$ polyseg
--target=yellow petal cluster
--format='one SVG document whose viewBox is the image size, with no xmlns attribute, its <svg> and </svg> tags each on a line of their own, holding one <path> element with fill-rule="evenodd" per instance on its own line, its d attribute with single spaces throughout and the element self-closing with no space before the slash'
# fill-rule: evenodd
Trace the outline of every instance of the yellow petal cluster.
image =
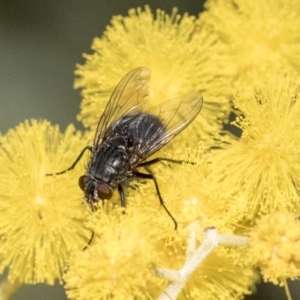
<svg viewBox="0 0 300 300">
<path fill-rule="evenodd" d="M 164 280 L 159 278 L 155 274 L 155 267 L 157 260 L 157 254 L 152 245 L 147 238 L 147 235 L 140 230 L 142 219 L 133 215 L 129 209 L 124 214 L 121 208 L 114 208 L 110 203 L 106 203 L 100 205 L 90 221 L 90 225 L 94 233 L 94 237 L 91 244 L 85 251 L 80 251 L 71 259 L 69 272 L 65 275 L 68 298 L 81 300 L 96 299 L 150 299 L 150 289 L 156 296 L 163 285 Z"/>
<path fill-rule="evenodd" d="M 200 15 L 201 24 L 211 27 L 227 45 L 230 50 L 230 55 L 224 60 L 236 70 L 235 77 L 244 82 L 250 83 L 252 71 L 259 72 L 259 76 L 263 76 L 271 68 L 275 68 L 278 70 L 286 70 L 290 72 L 300 72 L 300 45 L 299 41 L 300 35 L 298 28 L 300 27 L 300 7 L 298 1 L 290 0 L 285 1 L 279 0 L 271 0 L 255 1 L 239 0 L 235 1 L 225 0 L 208 0 L 205 4 L 206 11 Z"/>
<path fill-rule="evenodd" d="M 72 299 L 130 299 L 137 298 L 141 299 L 156 298 L 163 290 L 167 282 L 154 276 L 157 267 L 180 269 L 185 261 L 188 233 L 187 226 L 197 220 L 201 225 L 197 238 L 201 245 L 204 228 L 211 226 L 216 226 L 222 231 L 231 233 L 232 229 L 228 226 L 224 207 L 211 204 L 215 201 L 212 185 L 204 179 L 209 169 L 206 156 L 199 150 L 191 150 L 185 151 L 177 149 L 178 158 L 195 162 L 196 164 L 173 164 L 162 162 L 151 169 L 156 177 L 165 205 L 178 223 L 178 229 L 174 231 L 174 223 L 160 204 L 154 184 L 151 180 L 143 180 L 135 181 L 125 190 L 126 204 L 125 214 L 119 209 L 113 208 L 107 203 L 100 205 L 90 220 L 89 228 L 96 233 L 93 241 L 86 251 L 76 253 L 70 263 L 70 269 L 65 277 L 68 296 Z M 215 299 L 217 293 L 221 299 L 240 299 L 243 294 L 248 294 L 257 277 L 249 260 L 243 260 L 245 253 L 244 249 L 232 249 L 225 248 L 219 250 L 205 261 L 195 273 L 182 293 L 179 299 L 186 297 L 193 299 L 201 295 L 206 299 Z"/>
<path fill-rule="evenodd" d="M 300 255 L 299 251 L 300 243 L 300 223 L 298 218 L 294 214 L 286 212 L 277 212 L 265 216 L 257 221 L 257 225 L 252 229 L 250 239 L 250 254 L 254 263 L 260 268 L 265 281 L 269 281 L 274 283 L 283 285 L 286 279 L 297 279 L 300 275 Z"/>
<path fill-rule="evenodd" d="M 219 246 L 213 253 L 209 255 L 193 275 L 187 285 L 182 296 L 177 299 L 199 299 L 203 298 L 209 300 L 219 299 L 221 300 L 240 299 L 244 299 L 244 296 L 252 293 L 255 289 L 254 283 L 258 281 L 259 277 L 257 273 L 253 269 L 247 257 L 247 249 L 221 247 Z"/>
<path fill-rule="evenodd" d="M 1 166 L 0 197 L 0 233 L 2 258 L 0 264 L 0 269 L 9 268 L 8 279 L 13 282 L 26 283 L 35 283 L 44 282 L 52 285 L 57 280 L 62 281 L 62 274 L 65 269 L 67 258 L 74 249 L 83 248 L 86 242 L 89 233 L 83 224 L 86 208 L 82 203 L 82 195 L 77 185 L 78 172 L 82 167 L 78 166 L 78 171 L 71 172 L 58 176 L 48 176 L 44 174 L 63 170 L 70 166 L 74 156 L 74 149 L 82 149 L 84 140 L 81 133 L 75 131 L 74 127 L 70 124 L 63 135 L 59 130 L 58 126 L 53 126 L 47 121 L 30 120 L 20 124 L 15 129 L 11 129 L 6 135 L 0 136 L 0 162 Z"/>
<path fill-rule="evenodd" d="M 211 169 L 209 154 L 205 153 L 203 143 L 198 143 L 195 149 L 187 148 L 185 149 L 178 147 L 174 149 L 169 148 L 162 151 L 161 156 L 178 160 L 179 163 L 170 163 L 162 161 L 148 168 L 157 180 L 162 197 L 166 206 L 178 223 L 179 228 L 184 228 L 195 221 L 199 221 L 203 227 L 216 226 L 225 230 L 229 229 L 227 221 L 226 212 L 223 205 L 210 205 L 219 201 L 214 195 L 215 188 L 214 183 L 208 180 L 208 176 L 212 170 Z M 165 239 L 167 235 L 174 235 L 174 224 L 171 219 L 160 204 L 153 181 L 149 180 L 145 181 L 140 180 L 135 184 L 138 188 L 138 191 L 128 190 L 128 205 L 132 205 L 149 220 L 148 224 L 155 224 L 156 229 L 162 233 L 155 232 L 155 236 L 160 236 Z M 183 239 L 185 242 L 185 235 Z M 145 172 L 146 170 L 140 169 Z"/>
<path fill-rule="evenodd" d="M 8 280 L 14 284 L 65 281 L 69 299 L 156 299 L 177 278 L 158 277 L 157 270 L 182 270 L 191 256 L 189 236 L 191 223 L 200 227 L 194 240 L 201 245 L 205 228 L 214 227 L 216 232 L 231 235 L 240 234 L 245 243 L 235 248 L 219 245 L 220 239 L 213 240 L 214 250 L 181 283 L 185 285 L 178 299 L 241 299 L 252 292 L 257 279 L 254 267 L 259 267 L 265 280 L 278 285 L 300 277 L 299 234 L 300 196 L 300 30 L 300 4 L 293 0 L 248 1 L 244 0 L 207 0 L 205 10 L 198 18 L 187 14 L 179 15 L 175 8 L 170 15 L 159 9 L 154 14 L 149 7 L 130 9 L 127 16 L 114 16 L 102 36 L 95 39 L 92 45 L 93 54 L 84 54 L 85 64 L 77 65 L 75 87 L 82 89 L 83 99 L 78 117 L 89 130 L 85 136 L 71 125 L 63 133 L 46 121 L 26 121 L 4 135 L 0 135 L 0 163 L 2 167 L 0 186 L 0 270 L 9 269 Z M 77 186 L 78 177 L 84 174 L 85 155 L 74 169 L 61 175 L 45 176 L 69 168 L 87 143 L 87 135 L 94 134 L 99 119 L 114 89 L 123 76 L 136 67 L 145 67 L 151 71 L 150 92 L 146 99 L 150 106 L 193 92 L 200 92 L 204 100 L 202 111 L 189 127 L 155 155 L 179 160 L 179 164 L 163 161 L 137 170 L 152 175 L 157 179 L 158 192 L 152 179 L 138 179 L 122 183 L 127 207 L 121 209 L 117 188 L 112 200 L 97 203 L 93 215 L 82 201 L 83 194 Z M 240 139 L 222 131 L 223 122 L 228 120 L 232 99 L 237 118 L 232 125 L 242 131 Z M 249 234 L 250 246 L 245 245 Z"/>
<path fill-rule="evenodd" d="M 253 222 L 258 215 L 270 213 L 274 211 L 299 211 L 300 163 L 299 149 L 300 145 L 300 88 L 298 78 L 287 75 L 271 73 L 260 79 L 254 87 L 250 88 L 245 87 L 236 95 L 235 106 L 241 110 L 242 114 L 237 120 L 235 124 L 242 129 L 242 137 L 237 141 L 233 142 L 223 151 L 215 151 L 212 160 L 211 180 L 216 180 L 218 187 L 218 195 L 229 201 L 232 215 L 232 220 L 239 221 L 244 219 Z"/>
<path fill-rule="evenodd" d="M 199 90 L 205 99 L 204 106 L 200 115 L 196 120 L 193 127 L 205 137 L 220 129 L 222 119 L 227 118 L 230 109 L 229 100 L 225 97 L 229 94 L 228 75 L 231 71 L 230 66 L 224 63 L 223 56 L 226 52 L 218 38 L 210 29 L 198 28 L 195 17 L 187 15 L 179 15 L 175 8 L 170 16 L 161 10 L 157 10 L 155 16 L 147 5 L 144 9 L 131 9 L 128 16 L 115 16 L 101 38 L 95 38 L 92 47 L 94 54 L 84 55 L 86 60 L 85 65 L 77 65 L 75 87 L 82 88 L 83 100 L 79 117 L 85 126 L 94 129 L 113 90 L 122 77 L 132 69 L 142 66 L 151 70 L 150 96 L 149 103 L 155 104 Z"/>
</svg>

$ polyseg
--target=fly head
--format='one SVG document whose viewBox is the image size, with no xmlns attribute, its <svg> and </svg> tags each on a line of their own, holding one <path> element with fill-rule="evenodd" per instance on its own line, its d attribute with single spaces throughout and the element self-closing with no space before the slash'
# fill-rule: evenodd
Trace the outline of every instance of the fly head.
<svg viewBox="0 0 300 300">
<path fill-rule="evenodd" d="M 112 197 L 113 193 L 113 189 L 108 185 L 98 180 L 94 179 L 89 176 L 85 175 L 79 177 L 79 187 L 83 190 L 85 195 L 85 199 L 92 209 L 95 202 L 97 202 L 100 200 L 104 200 L 109 199 Z"/>
</svg>

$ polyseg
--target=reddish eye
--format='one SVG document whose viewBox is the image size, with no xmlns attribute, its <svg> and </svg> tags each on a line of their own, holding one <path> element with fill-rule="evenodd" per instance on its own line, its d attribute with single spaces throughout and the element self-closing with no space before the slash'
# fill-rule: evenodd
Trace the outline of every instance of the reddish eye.
<svg viewBox="0 0 300 300">
<path fill-rule="evenodd" d="M 83 175 L 79 177 L 78 183 L 81 190 L 84 191 L 85 186 L 85 182 L 87 177 L 86 175 Z"/>
<path fill-rule="evenodd" d="M 106 199 L 110 199 L 112 197 L 112 193 L 113 193 L 111 188 L 107 185 L 102 183 L 100 183 L 97 190 L 98 196 L 99 198 L 103 200 Z"/>
</svg>

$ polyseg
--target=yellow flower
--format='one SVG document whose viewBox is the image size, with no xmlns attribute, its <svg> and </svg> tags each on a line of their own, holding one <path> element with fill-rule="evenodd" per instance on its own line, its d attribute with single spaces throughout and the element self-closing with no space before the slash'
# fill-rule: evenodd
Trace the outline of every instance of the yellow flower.
<svg viewBox="0 0 300 300">
<path fill-rule="evenodd" d="M 201 22 L 211 27 L 227 45 L 228 49 L 231 49 L 231 55 L 225 58 L 226 62 L 236 69 L 236 76 L 242 80 L 250 83 L 248 75 L 253 71 L 259 71 L 259 76 L 263 76 L 271 68 L 275 67 L 279 69 L 293 70 L 300 73 L 300 45 L 299 41 L 300 35 L 298 28 L 300 27 L 300 6 L 298 1 L 290 0 L 285 1 L 279 0 L 257 1 L 239 0 L 235 1 L 223 0 L 208 0 L 205 5 L 206 11 L 200 17 Z"/>
<path fill-rule="evenodd" d="M 252 229 L 250 237 L 250 254 L 254 263 L 260 268 L 265 281 L 269 281 L 275 284 L 283 285 L 286 279 L 297 279 L 300 275 L 300 255 L 299 251 L 300 247 L 300 223 L 298 217 L 291 213 L 285 212 L 277 212 L 263 217 L 258 221 L 256 226 Z"/>
<path fill-rule="evenodd" d="M 184 291 L 183 295 L 178 299 L 204 299 L 208 300 L 221 299 L 219 300 L 244 299 L 245 295 L 251 294 L 255 289 L 254 285 L 258 280 L 259 277 L 249 262 L 246 258 L 247 252 L 245 248 L 230 248 L 219 246 L 215 251 L 208 256 L 192 276 Z"/>
<path fill-rule="evenodd" d="M 11 282 L 32 283 L 45 282 L 52 285 L 57 279 L 62 283 L 62 273 L 65 268 L 68 257 L 73 249 L 82 249 L 85 245 L 90 234 L 83 225 L 86 208 L 82 203 L 82 193 L 77 185 L 78 177 L 82 170 L 82 162 L 74 171 L 58 176 L 45 176 L 45 174 L 63 170 L 70 166 L 76 157 L 74 151 L 79 151 L 85 146 L 83 137 L 72 125 L 68 126 L 64 134 L 60 133 L 58 126 L 51 126 L 48 121 L 40 121 L 33 120 L 26 121 L 10 131 L 5 135 L 0 137 L 0 163 L 2 167 L 1 171 L 0 192 L 0 223 L 1 253 L 2 257 L 0 265 L 1 269 L 9 267 L 9 274 L 8 278 Z"/>
<path fill-rule="evenodd" d="M 101 38 L 95 38 L 92 47 L 94 53 L 90 55 L 85 54 L 86 61 L 85 65 L 78 65 L 76 70 L 77 78 L 75 86 L 83 89 L 84 100 L 81 105 L 81 112 L 78 118 L 83 121 L 84 126 L 94 129 L 113 90 L 124 75 L 134 68 L 143 66 L 151 70 L 150 103 L 155 104 L 193 92 L 203 93 L 204 103 L 201 114 L 196 120 L 193 128 L 197 128 L 197 133 L 204 136 L 211 135 L 220 128 L 221 119 L 227 118 L 229 110 L 229 101 L 225 97 L 229 92 L 228 79 L 227 79 L 230 66 L 224 64 L 223 56 L 225 51 L 215 34 L 210 30 L 203 28 L 199 29 L 196 25 L 196 18 L 186 14 L 179 16 L 175 8 L 170 16 L 163 11 L 157 10 L 155 17 L 147 5 L 144 10 L 140 9 L 131 9 L 127 17 L 115 16 Z"/>
<path fill-rule="evenodd" d="M 244 89 L 236 96 L 235 103 L 244 116 L 238 118 L 235 124 L 241 128 L 243 132 L 240 140 L 233 141 L 225 150 L 216 151 L 212 158 L 212 171 L 209 176 L 217 184 L 218 188 L 215 192 L 220 197 L 228 200 L 227 208 L 231 206 L 232 222 L 245 219 L 253 221 L 257 215 L 270 213 L 277 210 L 290 211 L 299 211 L 300 163 L 299 151 L 300 147 L 300 104 L 299 83 L 297 78 L 283 75 L 266 74 L 265 78 L 259 78 L 259 83 L 253 88 Z"/>
<path fill-rule="evenodd" d="M 178 224 L 178 229 L 183 228 L 197 220 L 205 227 L 215 226 L 222 230 L 227 230 L 230 226 L 227 221 L 227 217 L 226 210 L 222 204 L 212 206 L 211 204 L 219 202 L 214 193 L 216 186 L 215 182 L 208 180 L 208 176 L 211 171 L 208 154 L 204 152 L 202 143 L 195 144 L 195 149 L 187 148 L 166 149 L 169 151 L 163 151 L 163 157 L 194 163 L 175 164 L 162 161 L 148 168 L 156 177 L 162 197 L 167 208 L 175 219 Z M 174 234 L 174 224 L 171 219 L 160 204 L 154 184 L 151 180 L 135 182 L 135 185 L 139 190 L 128 190 L 128 206 L 133 206 L 138 210 L 138 214 L 143 215 L 146 221 L 143 226 L 155 225 L 156 229 L 155 236 L 159 236 L 163 239 Z M 182 239 L 185 241 L 185 234 Z"/>
<path fill-rule="evenodd" d="M 93 299 L 150 299 L 151 292 L 157 295 L 163 285 L 164 280 L 155 276 L 155 267 L 157 259 L 157 254 L 147 238 L 147 235 L 140 230 L 142 219 L 132 214 L 131 210 L 127 209 L 125 215 L 119 207 L 115 208 L 109 203 L 104 203 L 104 205 L 99 205 L 97 210 L 90 221 L 90 226 L 95 233 L 92 243 L 85 251 L 80 251 L 73 256 L 70 263 L 70 268 L 65 276 L 67 293 L 70 299 L 84 300 Z"/>
<path fill-rule="evenodd" d="M 119 207 L 115 208 L 110 201 L 98 206 L 98 210 L 92 215 L 88 227 L 95 232 L 95 236 L 90 246 L 84 252 L 80 251 L 73 256 L 70 262 L 70 268 L 65 277 L 68 296 L 72 299 L 108 299 L 112 298 L 123 299 L 155 299 L 161 294 L 166 286 L 167 281 L 155 276 L 158 267 L 178 270 L 183 266 L 186 256 L 188 226 L 195 221 L 199 221 L 201 228 L 197 235 L 197 241 L 201 242 L 203 238 L 203 230 L 208 226 L 217 226 L 222 232 L 231 233 L 232 231 L 226 224 L 226 214 L 221 207 L 213 205 L 215 195 L 207 196 L 213 188 L 205 179 L 205 175 L 209 168 L 205 163 L 206 157 L 199 151 L 188 150 L 184 151 L 176 150 L 181 159 L 196 161 L 197 165 L 184 164 L 179 166 L 166 163 L 151 167 L 156 177 L 165 204 L 178 223 L 178 229 L 174 231 L 174 223 L 160 204 L 153 182 L 142 180 L 133 183 L 125 190 L 126 204 L 125 215 Z M 243 294 L 248 294 L 257 278 L 249 261 L 242 259 L 245 253 L 244 249 L 226 249 L 220 248 L 203 262 L 187 284 L 181 297 L 185 294 L 192 298 L 196 295 L 205 295 L 204 299 L 215 299 L 217 293 L 221 299 L 241 298 Z M 119 201 L 117 196 L 115 200 Z"/>
<path fill-rule="evenodd" d="M 189 236 L 187 240 L 185 260 L 183 264 L 179 268 L 157 268 L 161 277 L 168 278 L 170 282 L 159 298 L 161 300 L 166 299 L 177 299 L 177 295 L 181 295 L 178 299 L 241 299 L 246 294 L 250 293 L 254 283 L 258 278 L 251 265 L 246 258 L 247 254 L 246 249 L 242 247 L 248 244 L 247 238 L 239 236 L 224 234 L 219 234 L 217 228 L 206 228 L 201 238 L 201 243 L 197 246 L 197 229 L 201 229 L 198 222 L 188 225 Z M 238 246 L 236 248 L 230 248 L 219 246 L 223 244 Z M 173 260 L 176 260 L 178 253 L 174 252 Z"/>
</svg>

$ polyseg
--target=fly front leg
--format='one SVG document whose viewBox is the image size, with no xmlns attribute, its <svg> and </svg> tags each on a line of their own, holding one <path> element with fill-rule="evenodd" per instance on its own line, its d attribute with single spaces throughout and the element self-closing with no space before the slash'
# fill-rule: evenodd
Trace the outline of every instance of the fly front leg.
<svg viewBox="0 0 300 300">
<path fill-rule="evenodd" d="M 65 173 L 75 168 L 75 167 L 80 160 L 86 150 L 88 150 L 92 152 L 93 147 L 89 146 L 86 146 L 81 152 L 77 158 L 69 168 L 65 170 L 55 173 L 47 173 L 46 176 L 60 175 Z"/>
<path fill-rule="evenodd" d="M 118 190 L 120 198 L 120 203 L 122 208 L 123 207 L 125 208 L 126 205 L 124 191 L 123 192 L 123 187 L 119 184 L 118 186 Z"/>
<path fill-rule="evenodd" d="M 93 230 L 91 233 L 91 236 L 87 244 L 82 250 L 85 251 L 90 244 L 91 244 L 95 234 Z"/>
</svg>

